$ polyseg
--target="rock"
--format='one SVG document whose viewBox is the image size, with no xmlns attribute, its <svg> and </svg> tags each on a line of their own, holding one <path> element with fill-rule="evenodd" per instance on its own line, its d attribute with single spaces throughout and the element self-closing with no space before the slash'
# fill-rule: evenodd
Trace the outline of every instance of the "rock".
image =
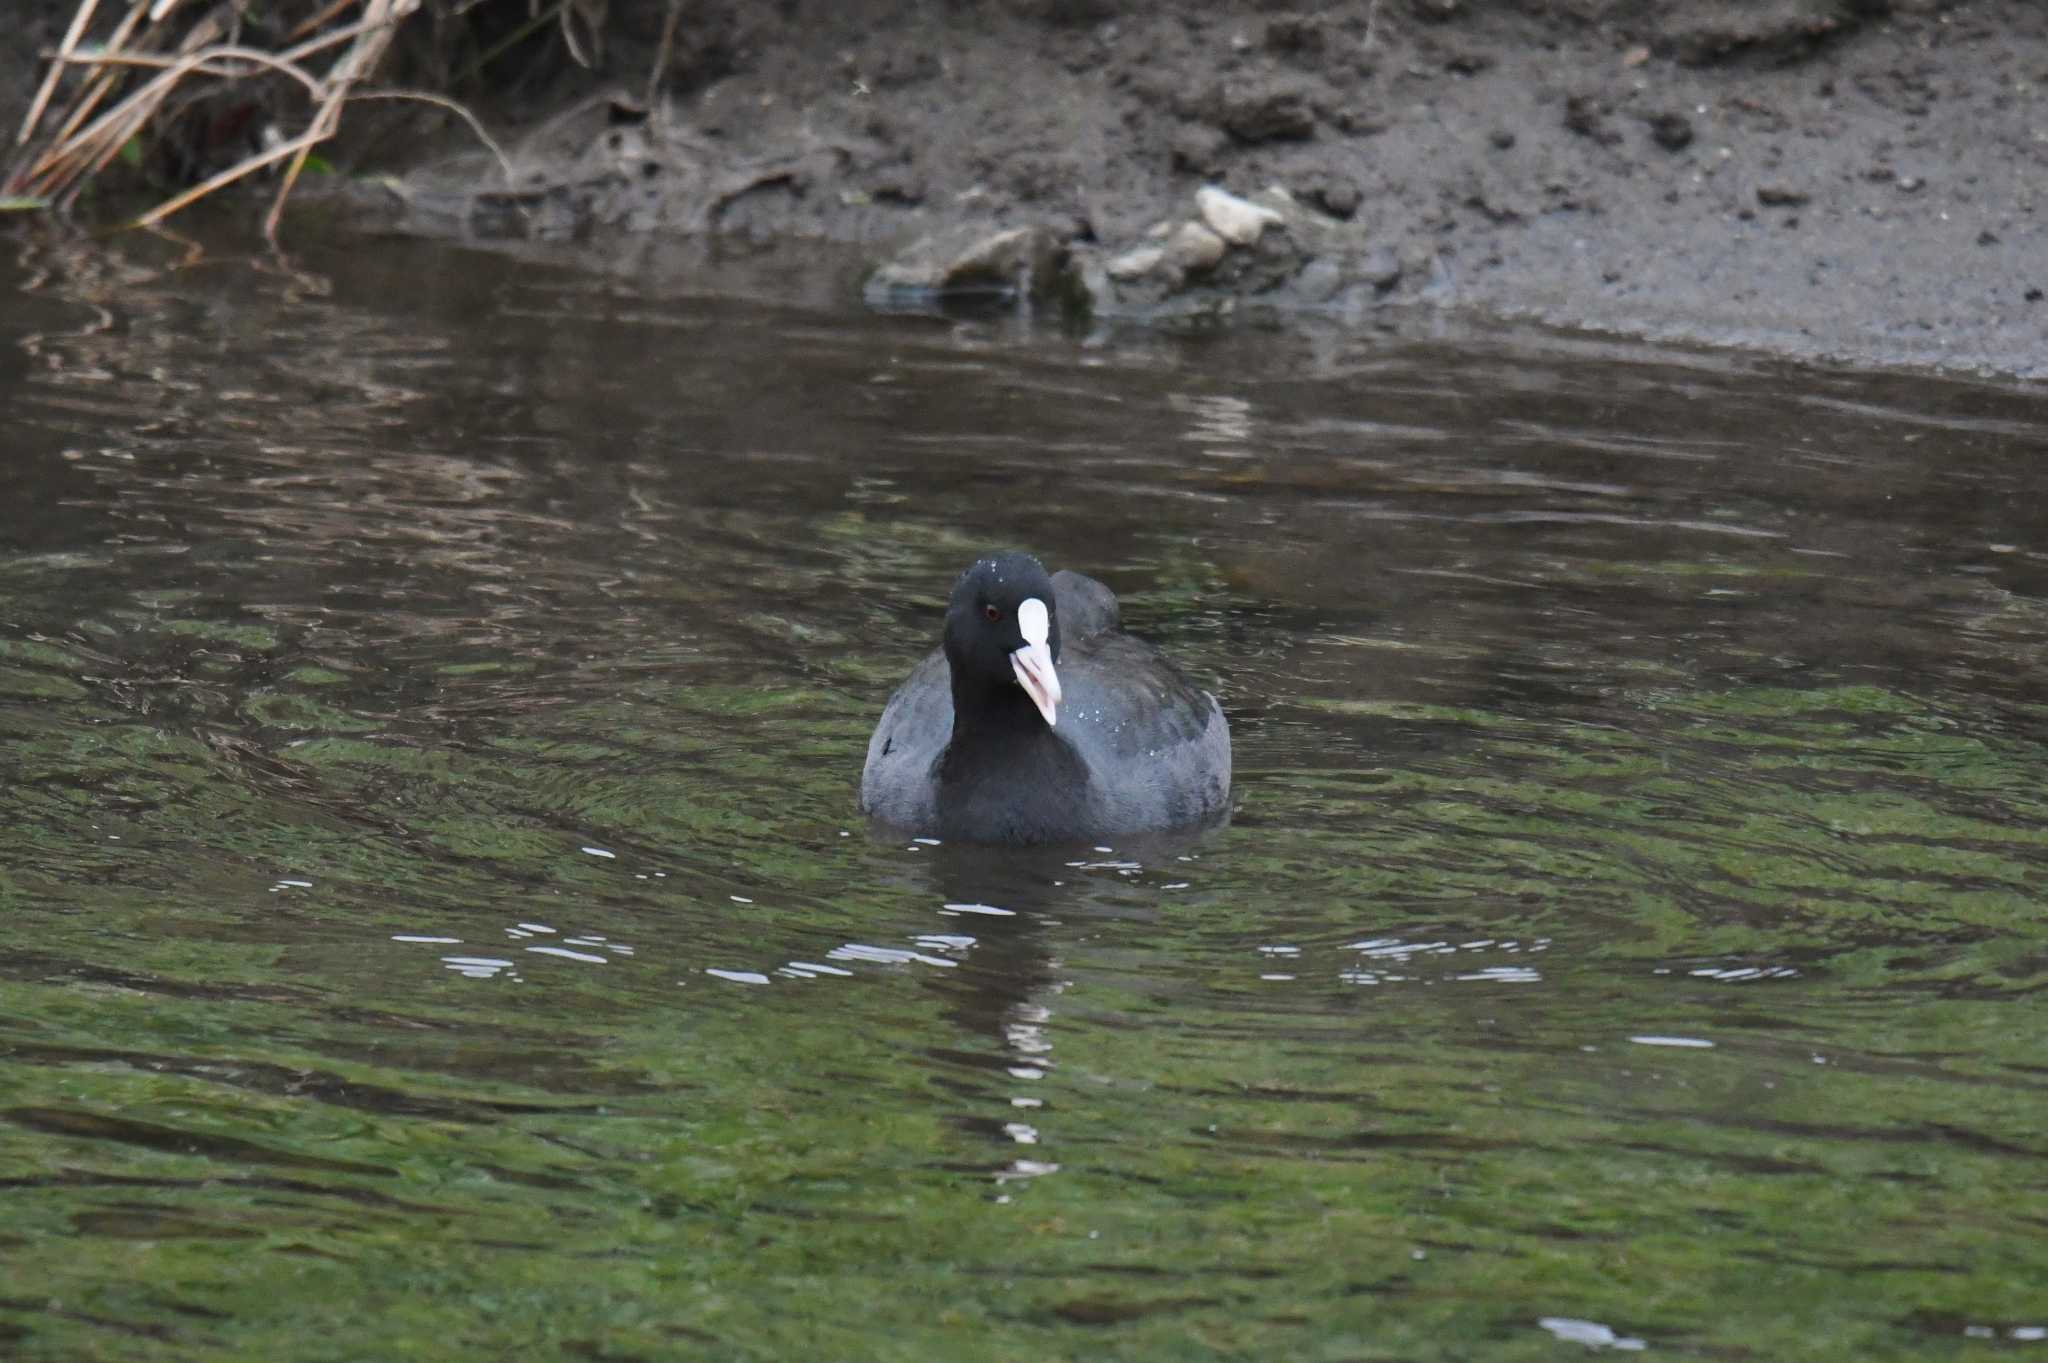
<svg viewBox="0 0 2048 1363">
<path fill-rule="evenodd" d="M 1774 207 L 1795 207 L 1809 203 L 1810 195 L 1804 191 L 1781 182 L 1768 182 L 1757 185 L 1755 192 L 1759 205 Z"/>
<path fill-rule="evenodd" d="M 1309 191 L 1309 197 L 1334 218 L 1348 220 L 1355 214 L 1362 200 L 1362 195 L 1357 186 L 1348 180 L 1337 177 L 1331 177 L 1324 180 Z"/>
<path fill-rule="evenodd" d="M 1404 271 L 1401 261 L 1391 249 L 1384 247 L 1374 248 L 1359 265 L 1359 275 L 1378 292 L 1383 293 L 1390 291 L 1400 282 Z"/>
<path fill-rule="evenodd" d="M 1075 253 L 1071 274 L 1074 290 L 1071 301 L 1074 308 L 1085 315 L 1099 316 L 1108 314 L 1116 304 L 1116 292 L 1099 253 L 1084 248 Z"/>
<path fill-rule="evenodd" d="M 1671 6 L 1660 32 L 1654 33 L 1652 46 L 1660 51 L 1669 50 L 1683 66 L 1704 66 L 1746 53 L 1766 54 L 1788 61 L 1810 52 L 1818 43 L 1844 33 L 1875 16 L 1838 0 L 1752 0 L 1744 4 L 1702 4 Z"/>
<path fill-rule="evenodd" d="M 1567 96 L 1563 124 L 1568 131 L 1604 146 L 1614 146 L 1622 141 L 1621 135 L 1609 126 L 1606 119 L 1607 111 L 1597 97 L 1586 93 L 1577 93 Z"/>
<path fill-rule="evenodd" d="M 1165 247 L 1165 263 L 1184 274 L 1202 273 L 1214 267 L 1223 257 L 1227 249 L 1225 241 L 1214 231 L 1200 223 L 1187 222 L 1180 225 L 1169 238 Z"/>
<path fill-rule="evenodd" d="M 1683 150 L 1693 143 L 1695 134 L 1690 120 L 1674 110 L 1651 114 L 1646 120 L 1653 140 L 1664 150 L 1675 153 Z"/>
<path fill-rule="evenodd" d="M 1169 146 L 1174 169 L 1204 176 L 1214 175 L 1230 145 L 1228 134 L 1209 124 L 1189 122 L 1176 131 Z"/>
<path fill-rule="evenodd" d="M 1524 197 L 1504 182 L 1503 178 L 1483 163 L 1472 165 L 1469 171 L 1463 201 L 1467 205 L 1478 210 L 1495 224 L 1523 221 L 1533 216 L 1536 210 Z"/>
<path fill-rule="evenodd" d="M 1321 19 L 1289 15 L 1269 20 L 1265 30 L 1265 46 L 1267 50 L 1279 55 L 1307 58 L 1322 57 L 1327 45 L 1326 31 Z"/>
<path fill-rule="evenodd" d="M 1344 282 L 1342 272 L 1336 262 L 1326 257 L 1319 256 L 1306 263 L 1291 285 L 1295 293 L 1304 303 L 1317 304 L 1326 302 L 1338 293 Z"/>
<path fill-rule="evenodd" d="M 1042 225 L 1003 229 L 970 224 L 923 237 L 874 271 L 863 288 L 871 302 L 900 302 L 906 298 L 974 296 L 1043 297 L 1057 285 L 1066 245 L 1054 231 Z"/>
<path fill-rule="evenodd" d="M 1349 135 L 1362 136 L 1371 136 L 1387 130 L 1388 125 L 1380 115 L 1360 108 L 1349 106 L 1339 106 L 1328 111 L 1326 115 L 1337 130 Z"/>
<path fill-rule="evenodd" d="M 1210 120 L 1243 142 L 1254 143 L 1270 140 L 1304 140 L 1314 135 L 1314 120 L 1308 83 L 1298 78 L 1226 79 L 1212 98 Z"/>
<path fill-rule="evenodd" d="M 1131 249 L 1111 259 L 1104 268 L 1111 279 L 1127 281 L 1141 278 L 1150 274 L 1159 268 L 1166 256 L 1166 248 L 1159 245 L 1146 245 Z"/>
<path fill-rule="evenodd" d="M 1272 209 L 1231 194 L 1214 185 L 1202 186 L 1196 195 L 1197 206 L 1205 222 L 1225 241 L 1233 245 L 1246 246 L 1256 243 L 1266 227 L 1283 221 L 1282 214 Z"/>
<path fill-rule="evenodd" d="M 1422 241 L 1412 241 L 1403 246 L 1400 253 L 1400 270 L 1403 275 L 1424 278 L 1433 278 L 1437 271 L 1439 257 L 1434 248 Z"/>
<path fill-rule="evenodd" d="M 1022 151 L 1010 159 L 1007 166 L 1007 179 L 1012 192 L 1023 202 L 1064 202 L 1083 178 L 1081 157 L 1068 152 Z"/>
<path fill-rule="evenodd" d="M 865 190 L 871 202 L 891 202 L 908 205 L 923 203 L 928 193 L 928 184 L 922 172 L 906 160 L 893 165 L 879 168 L 866 177 Z"/>
<path fill-rule="evenodd" d="M 1195 194 L 1200 220 L 1179 219 L 1153 226 L 1140 237 L 1124 241 L 1120 255 L 1102 256 L 1086 244 L 1073 245 L 1071 271 L 1086 279 L 1092 261 L 1102 260 L 1095 273 L 1110 296 L 1093 289 L 1094 309 L 1099 314 L 1221 316 L 1248 302 L 1281 309 L 1362 306 L 1375 290 L 1358 268 L 1363 261 L 1383 292 L 1402 277 L 1402 266 L 1383 248 L 1374 260 L 1364 261 L 1366 233 L 1359 225 L 1329 216 L 1275 184 L 1241 197 L 1209 184 Z"/>
</svg>

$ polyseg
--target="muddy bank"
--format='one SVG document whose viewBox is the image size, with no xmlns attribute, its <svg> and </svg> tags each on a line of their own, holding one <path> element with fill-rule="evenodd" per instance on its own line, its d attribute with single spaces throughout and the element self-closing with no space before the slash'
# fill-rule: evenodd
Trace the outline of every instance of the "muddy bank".
<svg viewBox="0 0 2048 1363">
<path fill-rule="evenodd" d="M 563 68 L 544 93 L 486 109 L 514 158 L 515 182 L 452 126 L 427 144 L 371 138 L 357 144 L 364 169 L 404 149 L 414 171 L 372 208 L 423 230 L 564 238 L 607 229 L 829 239 L 862 245 L 881 263 L 926 236 L 970 253 L 1011 232 L 996 272 L 1023 265 L 1099 313 L 1272 304 L 1382 321 L 1439 309 L 1818 357 L 2047 376 L 2048 7 L 2031 0 L 1663 0 L 1363 0 L 1318 6 L 1254 3 L 1122 8 L 1102 0 L 1020 0 L 974 7 L 865 1 L 688 5 L 654 98 L 648 99 L 665 6 L 615 3 L 598 70 Z M 1195 200 L 1211 184 L 1265 204 L 1284 221 L 1243 241 L 1228 238 Z"/>
</svg>

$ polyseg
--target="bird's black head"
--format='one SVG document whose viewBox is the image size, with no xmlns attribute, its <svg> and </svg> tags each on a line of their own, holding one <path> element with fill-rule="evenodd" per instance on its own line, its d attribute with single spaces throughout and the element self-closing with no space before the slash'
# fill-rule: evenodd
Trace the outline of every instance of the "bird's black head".
<svg viewBox="0 0 2048 1363">
<path fill-rule="evenodd" d="M 1048 725 L 1056 725 L 1056 711 L 1061 695 L 1055 665 L 1060 653 L 1060 636 L 1052 580 L 1041 563 L 1029 554 L 1015 552 L 980 558 L 962 574 L 952 593 L 947 612 L 944 646 L 952 673 L 957 712 L 970 703 L 994 703 L 1019 687 Z"/>
</svg>

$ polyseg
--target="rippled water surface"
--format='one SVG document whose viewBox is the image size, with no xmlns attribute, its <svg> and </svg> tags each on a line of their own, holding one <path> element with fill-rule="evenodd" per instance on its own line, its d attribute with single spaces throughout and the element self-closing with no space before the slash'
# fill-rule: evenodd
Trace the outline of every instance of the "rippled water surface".
<svg viewBox="0 0 2048 1363">
<path fill-rule="evenodd" d="M 102 254 L 35 245 L 0 268 L 0 743 L 0 1353 L 31 1359 L 1573 1359 L 1595 1350 L 1721 1359 L 2048 1358 L 2048 480 L 2039 389 L 1815 372 L 1588 342 L 1272 334 L 1101 339 L 717 297 L 434 247 L 354 241 L 278 266 L 124 239 Z M 1221 694 L 1236 733 L 1237 817 L 1206 837 L 1090 849 L 995 853 L 870 834 L 853 808 L 866 734 L 890 688 L 933 641 L 950 577 L 990 544 L 1019 544 L 1111 582 L 1127 618 Z"/>
</svg>

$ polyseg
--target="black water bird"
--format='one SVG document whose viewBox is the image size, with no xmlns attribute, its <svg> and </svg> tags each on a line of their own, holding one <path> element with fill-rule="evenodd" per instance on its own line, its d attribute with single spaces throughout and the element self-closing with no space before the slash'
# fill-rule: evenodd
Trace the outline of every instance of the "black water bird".
<svg viewBox="0 0 2048 1363">
<path fill-rule="evenodd" d="M 921 661 L 888 702 L 869 744 L 861 789 L 861 809 L 886 825 L 944 839 L 1014 844 L 1096 840 L 1125 834 L 1188 827 L 1218 820 L 1228 811 L 1232 754 L 1227 723 L 1214 697 L 1197 689 L 1156 648 L 1121 631 L 1116 597 L 1104 584 L 1067 570 L 1052 575 L 1030 554 L 1010 553 L 976 560 L 960 577 L 949 599 L 942 647 Z"/>
</svg>

